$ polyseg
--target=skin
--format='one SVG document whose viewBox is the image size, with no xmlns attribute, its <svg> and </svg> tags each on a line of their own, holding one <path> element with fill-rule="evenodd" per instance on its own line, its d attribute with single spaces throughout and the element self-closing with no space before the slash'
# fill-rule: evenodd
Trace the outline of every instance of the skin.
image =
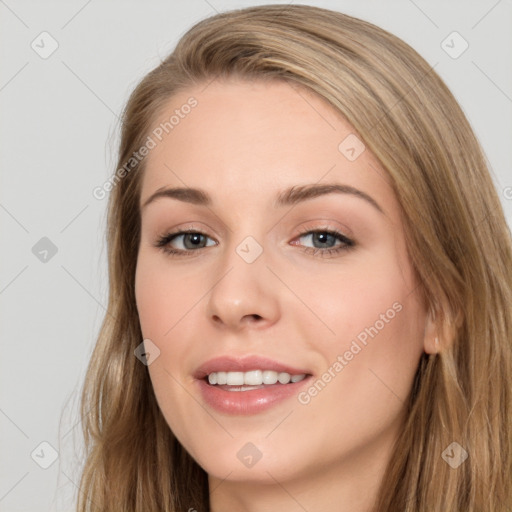
<svg viewBox="0 0 512 512">
<path fill-rule="evenodd" d="M 161 354 L 148 367 L 157 400 L 170 429 L 210 477 L 211 510 L 275 511 L 369 511 L 403 421 L 404 406 L 422 352 L 434 352 L 435 327 L 419 298 L 416 278 L 407 254 L 399 206 L 386 174 L 368 148 L 352 162 L 337 147 L 354 129 L 333 108 L 311 93 L 282 82 L 247 82 L 231 79 L 188 88 L 171 98 L 159 119 L 167 119 L 193 95 L 199 104 L 148 154 L 141 192 L 141 206 L 159 187 L 184 186 L 204 188 L 214 200 L 209 208 L 161 197 L 142 210 L 141 240 L 136 273 L 136 300 L 143 335 L 157 345 Z M 243 417 L 216 412 L 203 402 L 192 374 L 200 364 L 215 356 L 257 354 L 306 369 L 317 379 L 329 369 L 364 329 L 374 325 L 397 302 L 402 308 L 306 405 L 294 396 L 264 412 Z M 384 214 L 360 198 L 347 194 L 329 194 L 275 210 L 272 205 L 276 193 L 290 186 L 328 182 L 351 185 L 371 196 L 381 206 Z M 170 256 L 154 245 L 161 235 L 191 227 L 206 236 L 198 249 L 181 235 L 171 242 L 172 248 L 197 252 L 189 256 Z M 299 235 L 304 230 L 336 229 L 357 243 L 348 250 L 322 258 L 322 247 L 336 248 L 345 244 L 335 239 L 316 241 L 312 235 Z M 248 235 L 256 239 L 264 251 L 253 263 L 246 263 L 235 250 Z M 236 454 L 249 441 L 263 454 L 255 465 L 247 469 Z M 319 249 L 316 255 L 304 253 L 306 247 Z"/>
</svg>

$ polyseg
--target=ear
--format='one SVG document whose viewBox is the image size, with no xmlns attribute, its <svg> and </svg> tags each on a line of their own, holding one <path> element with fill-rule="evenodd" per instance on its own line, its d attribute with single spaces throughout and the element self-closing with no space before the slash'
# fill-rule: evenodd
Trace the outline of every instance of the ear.
<svg viewBox="0 0 512 512">
<path fill-rule="evenodd" d="M 436 313 L 432 308 L 428 311 L 425 323 L 424 338 L 424 351 L 428 354 L 437 354 L 452 344 L 455 340 L 459 328 L 462 322 L 462 316 L 458 312 L 455 316 L 448 312 L 448 307 Z"/>
</svg>

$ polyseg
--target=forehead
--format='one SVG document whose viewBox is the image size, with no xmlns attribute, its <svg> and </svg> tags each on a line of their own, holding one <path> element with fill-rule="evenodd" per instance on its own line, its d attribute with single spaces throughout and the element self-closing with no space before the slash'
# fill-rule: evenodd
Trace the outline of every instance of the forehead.
<svg viewBox="0 0 512 512">
<path fill-rule="evenodd" d="M 246 81 L 230 79 L 195 86 L 179 92 L 171 98 L 160 112 L 152 132 L 160 134 L 161 141 L 153 135 L 156 145 L 146 157 L 146 168 L 142 184 L 141 203 L 158 188 L 184 186 L 201 188 L 210 191 L 214 202 L 223 203 L 229 196 L 231 206 L 234 198 L 239 198 L 241 208 L 250 201 L 269 206 L 277 191 L 295 185 L 328 182 L 337 182 L 358 188 L 375 197 L 387 212 L 397 209 L 387 174 L 377 160 L 363 144 L 352 126 L 329 104 L 307 89 L 276 81 Z M 188 108 L 191 97 L 196 102 L 194 108 Z"/>
</svg>

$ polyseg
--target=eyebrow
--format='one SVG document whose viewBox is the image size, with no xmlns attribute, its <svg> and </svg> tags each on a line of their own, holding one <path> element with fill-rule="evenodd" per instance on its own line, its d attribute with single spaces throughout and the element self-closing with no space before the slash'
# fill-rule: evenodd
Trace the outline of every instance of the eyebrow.
<svg viewBox="0 0 512 512">
<path fill-rule="evenodd" d="M 380 205 L 369 195 L 362 191 L 354 187 L 343 184 L 332 183 L 330 184 L 311 184 L 291 187 L 279 193 L 276 197 L 274 203 L 274 208 L 278 208 L 286 206 L 292 206 L 304 201 L 325 195 L 334 193 L 343 194 L 349 194 L 364 200 L 371 205 L 381 213 L 385 214 Z M 166 197 L 193 204 L 203 206 L 211 206 L 213 202 L 211 197 L 206 191 L 196 188 L 183 187 L 165 188 L 163 187 L 156 190 L 142 205 L 142 209 L 146 208 L 149 204 L 159 198 Z"/>
</svg>

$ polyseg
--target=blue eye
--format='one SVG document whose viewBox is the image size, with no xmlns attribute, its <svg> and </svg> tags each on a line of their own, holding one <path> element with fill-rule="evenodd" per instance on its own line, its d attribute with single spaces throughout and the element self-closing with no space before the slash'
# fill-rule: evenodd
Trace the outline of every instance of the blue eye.
<svg viewBox="0 0 512 512">
<path fill-rule="evenodd" d="M 196 249 L 200 249 L 204 247 L 202 244 L 205 238 L 208 238 L 204 234 L 194 230 L 185 230 L 166 234 L 158 239 L 156 246 L 160 248 L 165 252 L 172 255 L 182 254 L 187 255 L 191 255 L 190 252 L 194 252 Z M 170 247 L 171 242 L 183 236 L 182 241 L 186 249 L 177 249 Z"/>
<path fill-rule="evenodd" d="M 327 257 L 335 255 L 347 250 L 355 246 L 355 242 L 336 230 L 326 229 L 318 229 L 305 231 L 299 234 L 298 239 L 308 237 L 312 237 L 313 244 L 319 244 L 321 247 L 303 247 L 302 249 L 305 253 L 315 255 L 320 254 L 321 257 Z M 154 245 L 161 249 L 167 254 L 171 256 L 191 256 L 200 249 L 205 248 L 204 242 L 209 237 L 203 233 L 192 229 L 172 233 L 168 233 L 160 237 Z M 171 246 L 171 243 L 182 237 L 183 249 L 177 249 Z M 332 247 L 335 243 L 340 241 L 341 245 L 337 247 Z M 209 245 L 216 245 L 215 241 L 214 243 Z"/>
<path fill-rule="evenodd" d="M 321 247 L 316 248 L 306 247 L 302 250 L 308 254 L 315 255 L 319 253 L 322 257 L 326 257 L 338 254 L 349 249 L 355 245 L 354 241 L 350 239 L 341 233 L 335 230 L 321 229 L 316 230 L 311 230 L 303 232 L 298 238 L 311 237 L 312 242 L 317 242 Z M 330 244 L 339 241 L 342 245 L 334 247 Z M 322 247 L 325 243 L 330 247 Z"/>
</svg>

